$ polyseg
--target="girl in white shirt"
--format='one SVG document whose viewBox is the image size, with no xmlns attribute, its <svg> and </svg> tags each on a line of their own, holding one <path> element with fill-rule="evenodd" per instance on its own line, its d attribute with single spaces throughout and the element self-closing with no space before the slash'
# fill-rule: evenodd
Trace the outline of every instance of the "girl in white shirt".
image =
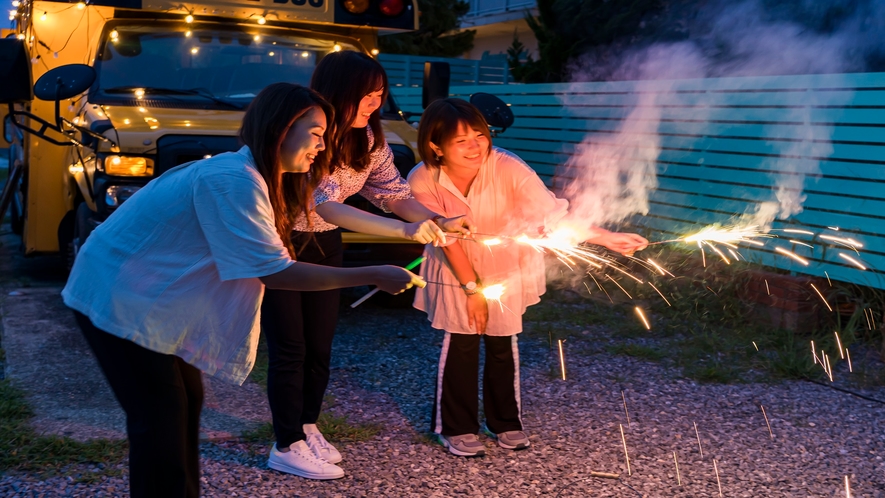
<svg viewBox="0 0 885 498">
<path fill-rule="evenodd" d="M 372 283 L 394 294 L 422 281 L 410 273 L 397 267 L 334 268 L 296 262 L 289 238 L 294 213 L 308 211 L 311 191 L 304 174 L 325 147 L 325 131 L 334 114 L 330 105 L 317 93 L 297 85 L 278 83 L 265 88 L 252 102 L 244 116 L 239 135 L 245 146 L 239 150 L 174 168 L 143 187 L 92 233 L 79 253 L 62 294 L 66 305 L 73 309 L 78 322 L 127 417 L 127 431 L 130 447 L 130 484 L 132 496 L 199 496 L 199 418 L 203 396 L 200 371 L 242 384 L 254 364 L 259 331 L 259 310 L 264 289 L 321 290 Z M 330 473 L 329 464 L 314 457 L 302 441 L 280 463 L 299 465 L 320 473 Z"/>
<path fill-rule="evenodd" d="M 454 241 L 439 247 L 427 247 L 421 273 L 428 281 L 440 284 L 417 290 L 414 307 L 426 311 L 433 327 L 445 331 L 439 366 L 433 415 L 433 429 L 452 454 L 463 456 L 484 455 L 484 446 L 478 439 L 478 362 L 480 334 L 485 338 L 486 354 L 483 395 L 487 429 L 503 448 L 526 449 L 530 444 L 521 422 L 519 365 L 517 336 L 522 330 L 522 316 L 528 306 L 538 303 L 546 285 L 543 256 L 525 244 L 508 243 L 489 247 L 471 240 Z M 409 183 L 416 198 L 430 209 L 446 216 L 468 215 L 475 224 L 477 232 L 507 236 L 542 233 L 545 228 L 552 228 L 567 213 L 568 203 L 548 190 L 535 172 L 518 157 L 503 149 L 492 147 L 489 129 L 480 111 L 462 99 L 443 99 L 433 102 L 423 113 L 419 128 L 419 150 L 424 161 L 410 172 Z M 637 235 L 610 232 L 596 227 L 594 236 L 587 241 L 623 253 L 630 253 L 645 246 L 648 241 Z M 499 303 L 489 304 L 481 292 L 483 284 L 504 284 L 506 290 Z"/>
</svg>

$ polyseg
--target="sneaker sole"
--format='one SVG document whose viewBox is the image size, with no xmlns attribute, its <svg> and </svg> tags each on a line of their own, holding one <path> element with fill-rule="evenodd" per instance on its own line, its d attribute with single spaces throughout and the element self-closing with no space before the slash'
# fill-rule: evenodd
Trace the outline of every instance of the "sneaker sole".
<svg viewBox="0 0 885 498">
<path fill-rule="evenodd" d="M 299 476 L 305 478 L 317 480 L 332 480 L 342 478 L 345 476 L 343 470 L 340 475 L 317 474 L 292 467 L 287 465 L 268 461 L 268 468 L 282 472 Z"/>
<path fill-rule="evenodd" d="M 445 438 L 440 436 L 439 438 L 442 444 L 447 448 L 449 452 L 457 456 L 473 457 L 474 456 L 485 456 L 485 450 L 481 449 L 474 453 L 464 452 L 457 449 L 453 446 L 449 444 Z"/>
<path fill-rule="evenodd" d="M 511 450 L 521 450 L 526 449 L 530 447 L 530 443 L 521 443 L 514 445 L 509 445 L 502 442 L 498 438 L 497 442 L 500 447 Z"/>
</svg>

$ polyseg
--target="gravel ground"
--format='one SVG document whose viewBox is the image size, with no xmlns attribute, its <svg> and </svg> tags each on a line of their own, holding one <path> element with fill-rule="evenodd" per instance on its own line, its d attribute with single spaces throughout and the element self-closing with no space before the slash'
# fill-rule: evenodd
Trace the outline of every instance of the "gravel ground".
<svg viewBox="0 0 885 498">
<path fill-rule="evenodd" d="M 427 436 L 441 334 L 430 329 L 423 314 L 410 309 L 387 309 L 367 304 L 353 311 L 343 305 L 329 391 L 335 401 L 331 413 L 348 416 L 351 423 L 379 425 L 380 434 L 366 442 L 340 444 L 346 478 L 325 483 L 305 480 L 265 469 L 268 445 L 232 441 L 203 444 L 203 492 L 205 496 L 543 496 L 655 497 L 666 496 L 717 496 L 719 492 L 713 461 L 720 477 L 722 497 L 845 496 L 844 476 L 849 476 L 853 497 L 885 497 L 885 411 L 881 405 L 806 382 L 725 385 L 697 384 L 655 364 L 606 354 L 592 339 L 592 330 L 577 331 L 566 341 L 567 381 L 559 378 L 559 355 L 548 346 L 546 330 L 527 331 L 521 338 L 523 421 L 534 445 L 520 453 L 501 449 L 486 437 L 487 457 L 468 459 L 452 456 Z M 127 482 L 124 475 L 89 484 L 76 482 L 74 477 L 48 477 L 43 480 L 22 473 L 0 476 L 0 496 L 126 496 Z M 590 471 L 621 473 L 621 481 L 591 478 Z M 619 426 L 623 426 L 632 475 L 628 474 Z M 885 400 L 885 388 L 865 392 Z M 763 405 L 772 429 L 770 434 L 759 405 Z M 680 486 L 677 482 L 673 453 L 678 457 Z M 625 414 L 622 390 L 629 410 L 629 425 Z M 696 422 L 701 448 L 693 426 Z"/>
</svg>

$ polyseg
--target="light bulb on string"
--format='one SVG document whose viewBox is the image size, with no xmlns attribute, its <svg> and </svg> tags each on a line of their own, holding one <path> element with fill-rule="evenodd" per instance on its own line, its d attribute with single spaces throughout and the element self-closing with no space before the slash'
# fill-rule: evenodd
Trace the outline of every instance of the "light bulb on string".
<svg viewBox="0 0 885 498">
<path fill-rule="evenodd" d="M 191 23 L 194 21 L 194 17 L 192 15 L 188 14 L 185 18 L 185 22 L 187 23 Z"/>
<path fill-rule="evenodd" d="M 86 6 L 87 5 L 83 2 L 81 1 L 77 3 L 77 9 L 79 10 L 83 10 Z"/>
<path fill-rule="evenodd" d="M 192 32 L 189 30 L 185 32 L 185 37 L 190 37 L 192 36 Z"/>
<path fill-rule="evenodd" d="M 335 43 L 335 45 L 333 47 L 333 51 L 336 52 L 340 52 L 342 49 L 341 45 L 337 43 Z"/>
<path fill-rule="evenodd" d="M 19 7 L 21 4 L 22 3 L 18 0 L 14 0 L 12 3 L 13 7 Z"/>
<path fill-rule="evenodd" d="M 47 17 L 47 12 L 44 11 L 40 17 L 41 22 L 42 21 L 46 21 Z"/>
<path fill-rule="evenodd" d="M 258 16 L 257 21 L 258 24 L 260 25 L 264 25 L 266 22 L 266 18 L 263 16 Z"/>
<path fill-rule="evenodd" d="M 371 50 L 371 54 L 374 56 L 380 55 L 378 54 L 380 53 L 379 49 L 375 48 Z"/>
</svg>

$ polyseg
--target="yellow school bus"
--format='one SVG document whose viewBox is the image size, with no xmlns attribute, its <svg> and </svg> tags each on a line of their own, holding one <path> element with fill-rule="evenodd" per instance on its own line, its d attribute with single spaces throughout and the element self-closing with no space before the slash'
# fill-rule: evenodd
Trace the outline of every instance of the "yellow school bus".
<svg viewBox="0 0 885 498">
<path fill-rule="evenodd" d="M 57 102 L 43 90 L 45 100 L 1 97 L 9 106 L 4 125 L 4 137 L 10 141 L 10 172 L 16 171 L 10 208 L 13 229 L 21 234 L 26 254 L 59 252 L 69 266 L 88 234 L 145 183 L 180 163 L 238 149 L 237 133 L 246 104 L 267 84 L 283 80 L 306 85 L 318 60 L 332 51 L 355 50 L 375 55 L 379 30 L 416 30 L 418 17 L 416 0 L 222 0 L 179 3 L 166 0 L 97 0 L 73 2 L 19 0 L 9 17 L 15 21 L 14 40 L 4 39 L 0 59 L 20 81 L 29 70 L 28 84 L 88 77 L 75 71 L 56 79 L 57 69 L 78 68 L 72 64 L 89 65 L 96 77 L 86 90 Z M 382 121 L 398 167 L 405 174 L 416 164 L 416 131 L 403 120 L 392 99 L 385 105 Z M 28 64 L 14 64 L 9 53 L 12 42 L 17 43 Z M 345 239 L 356 249 L 361 243 L 382 241 L 350 233 Z M 49 78 L 38 79 L 54 69 Z"/>
</svg>

